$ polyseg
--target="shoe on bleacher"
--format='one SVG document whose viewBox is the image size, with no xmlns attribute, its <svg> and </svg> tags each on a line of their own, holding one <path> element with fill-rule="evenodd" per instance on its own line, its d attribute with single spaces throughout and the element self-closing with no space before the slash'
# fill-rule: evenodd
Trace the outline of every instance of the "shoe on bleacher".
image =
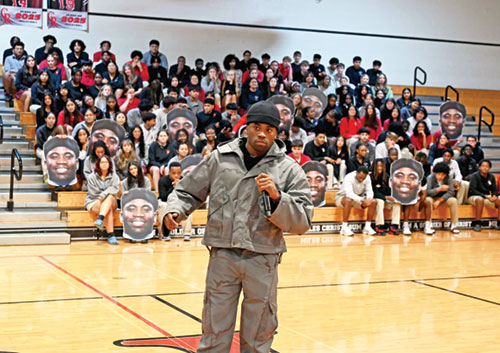
<svg viewBox="0 0 500 353">
<path fill-rule="evenodd" d="M 112 236 L 108 238 L 108 243 L 112 245 L 119 245 L 119 243 L 115 236 Z"/>
<path fill-rule="evenodd" d="M 424 229 L 424 233 L 427 235 L 433 235 L 435 231 L 433 230 L 431 226 L 426 226 Z"/>
<path fill-rule="evenodd" d="M 481 230 L 482 228 L 480 223 L 478 222 L 474 225 L 473 230 L 476 232 L 481 232 Z"/>
<path fill-rule="evenodd" d="M 403 235 L 411 235 L 412 233 L 409 226 L 404 226 L 403 229 Z"/>
<path fill-rule="evenodd" d="M 348 225 L 346 226 L 342 226 L 340 233 L 340 235 L 349 236 L 353 236 L 354 234 L 350 227 Z"/>
<path fill-rule="evenodd" d="M 372 235 L 374 235 L 378 233 L 370 226 L 372 225 L 366 225 L 363 229 L 363 234 Z"/>
<path fill-rule="evenodd" d="M 97 219 L 94 223 L 94 224 L 98 230 L 103 230 L 103 221 L 101 219 Z"/>
</svg>

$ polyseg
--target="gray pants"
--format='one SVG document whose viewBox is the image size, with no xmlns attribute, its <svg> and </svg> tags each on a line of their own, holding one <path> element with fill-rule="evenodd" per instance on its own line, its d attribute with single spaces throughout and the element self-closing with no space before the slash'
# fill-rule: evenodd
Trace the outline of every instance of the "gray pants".
<svg viewBox="0 0 500 353">
<path fill-rule="evenodd" d="M 277 318 L 277 291 L 278 275 L 277 268 L 281 254 L 259 254 L 248 250 L 236 249 L 212 248 L 207 272 L 202 325 L 203 335 L 198 348 L 198 352 L 229 353 L 232 343 L 240 293 L 243 289 L 243 299 L 241 312 L 240 333 L 240 349 L 241 353 L 257 352 L 268 353 L 272 345 L 274 333 L 278 325 Z"/>
</svg>

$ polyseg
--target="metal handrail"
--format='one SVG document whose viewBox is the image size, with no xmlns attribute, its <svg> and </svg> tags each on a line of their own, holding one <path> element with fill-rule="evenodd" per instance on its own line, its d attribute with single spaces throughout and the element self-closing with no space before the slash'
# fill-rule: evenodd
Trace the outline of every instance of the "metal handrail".
<svg viewBox="0 0 500 353">
<path fill-rule="evenodd" d="M 22 178 L 23 172 L 23 167 L 22 158 L 19 153 L 17 149 L 13 149 L 11 155 L 10 181 L 10 186 L 9 199 L 7 203 L 7 210 L 13 213 L 14 207 L 14 176 L 19 182 Z M 15 168 L 15 159 L 17 159 L 18 164 L 19 168 L 19 172 Z"/>
<path fill-rule="evenodd" d="M 417 82 L 421 84 L 421 85 L 425 85 L 427 80 L 427 74 L 425 70 L 423 70 L 420 66 L 416 66 L 414 70 L 414 75 L 413 92 L 413 96 L 416 97 L 416 84 Z M 424 78 L 422 82 L 417 76 L 418 71 L 422 72 L 424 74 Z"/>
<path fill-rule="evenodd" d="M 445 94 L 444 101 L 449 101 L 450 99 L 448 95 L 448 90 L 450 89 L 455 92 L 456 96 L 456 100 L 458 103 L 460 95 L 459 97 L 459 93 L 458 90 L 453 87 L 454 86 L 448 85 L 445 90 Z"/>
<path fill-rule="evenodd" d="M 479 143 L 480 142 L 481 132 L 481 126 L 482 124 L 486 125 L 489 129 L 490 132 L 493 132 L 493 128 L 495 119 L 495 115 L 493 111 L 491 111 L 488 107 L 484 106 L 483 105 L 480 109 L 479 116 L 478 131 L 478 135 L 477 139 Z M 483 119 L 483 111 L 485 110 L 490 113 L 491 117 L 491 121 L 492 122 L 488 123 L 484 120 Z"/>
<path fill-rule="evenodd" d="M 4 134 L 4 125 L 2 116 L 0 114 L 0 144 L 4 143 L 3 142 Z"/>
</svg>

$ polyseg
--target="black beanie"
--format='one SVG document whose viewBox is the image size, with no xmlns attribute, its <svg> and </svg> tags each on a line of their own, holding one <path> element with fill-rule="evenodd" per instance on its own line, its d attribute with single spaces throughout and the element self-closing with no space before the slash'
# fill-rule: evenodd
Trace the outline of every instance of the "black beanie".
<svg viewBox="0 0 500 353">
<path fill-rule="evenodd" d="M 440 106 L 440 115 L 441 115 L 447 110 L 451 109 L 455 109 L 459 111 L 465 119 L 466 115 L 466 109 L 464 105 L 456 101 L 447 101 Z"/>
<path fill-rule="evenodd" d="M 270 125 L 278 129 L 281 121 L 280 116 L 280 112 L 273 103 L 266 101 L 261 101 L 253 104 L 250 108 L 247 114 L 247 124 L 254 123 L 265 123 Z"/>
<path fill-rule="evenodd" d="M 158 209 L 158 200 L 155 193 L 144 189 L 139 188 L 135 188 L 126 192 L 122 195 L 121 199 L 122 211 L 124 207 L 125 209 L 125 205 L 129 202 L 135 199 L 142 199 L 152 204 L 153 207 L 155 211 Z"/>
<path fill-rule="evenodd" d="M 306 162 L 302 167 L 302 168 L 304 171 L 306 173 L 313 170 L 319 172 L 325 176 L 326 178 L 328 175 L 328 171 L 326 166 L 317 161 L 308 161 L 310 162 Z"/>
<path fill-rule="evenodd" d="M 54 137 L 47 140 L 47 141 L 43 146 L 43 150 L 46 158 L 48 154 L 53 148 L 62 147 L 66 147 L 70 149 L 75 155 L 75 158 L 78 158 L 80 153 L 79 147 L 77 143 L 74 139 L 70 137 L 66 138 L 58 137 Z"/>
</svg>

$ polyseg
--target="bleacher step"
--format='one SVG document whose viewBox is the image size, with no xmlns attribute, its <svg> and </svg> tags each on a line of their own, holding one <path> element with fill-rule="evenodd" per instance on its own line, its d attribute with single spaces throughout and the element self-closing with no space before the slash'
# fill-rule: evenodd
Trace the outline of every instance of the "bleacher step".
<svg viewBox="0 0 500 353">
<path fill-rule="evenodd" d="M 17 181 L 16 179 L 15 183 L 18 184 L 28 184 L 39 183 L 43 183 L 43 177 L 41 174 L 35 175 L 23 174 L 22 179 L 23 180 Z M 5 184 L 10 183 L 10 173 L 8 174 L 2 172 L 1 174 L 0 172 L 0 182 L 1 184 Z"/>
<path fill-rule="evenodd" d="M 36 223 L 30 222 L 0 222 L 0 234 L 9 234 L 15 232 L 34 232 L 38 230 L 42 231 L 53 230 L 67 230 L 67 222 L 60 220 L 58 221 L 37 221 Z"/>
<path fill-rule="evenodd" d="M 40 165 L 23 165 L 23 172 L 32 173 L 39 172 L 40 174 L 41 170 L 42 170 Z M 10 173 L 10 164 L 9 166 L 0 164 L 0 173 Z M 16 169 L 18 169 L 17 167 L 17 163 L 16 165 Z M 23 159 L 23 164 L 24 162 L 24 157 Z"/>
<path fill-rule="evenodd" d="M 20 190 L 21 192 L 26 191 L 33 191 L 37 190 L 43 191 L 47 191 L 49 187 L 47 184 L 40 183 L 30 184 L 23 183 L 19 183 L 15 180 L 14 186 L 14 190 Z M 9 182 L 5 183 L 0 184 L 0 192 L 4 192 L 10 190 L 10 186 Z"/>
<path fill-rule="evenodd" d="M 36 156 L 35 158 L 31 152 L 29 156 L 24 155 L 21 153 L 22 160 L 23 162 L 23 166 L 35 166 L 36 162 Z M 0 153 L 0 166 L 8 166 L 10 169 L 11 161 L 10 152 L 8 153 Z M 16 164 L 17 166 L 17 161 Z"/>
<path fill-rule="evenodd" d="M 15 192 L 14 195 L 14 201 L 17 206 L 17 202 L 47 202 L 51 201 L 51 192 Z M 9 198 L 9 193 L 0 193 L 0 202 L 6 202 Z M 54 205 L 50 207 L 55 207 Z"/>
<path fill-rule="evenodd" d="M 0 227 L 11 222 L 25 222 L 29 219 L 29 222 L 48 221 L 57 221 L 61 219 L 61 215 L 59 211 L 43 209 L 38 209 L 20 210 L 14 209 L 14 212 L 9 212 L 5 210 L 0 211 Z"/>
<path fill-rule="evenodd" d="M 15 210 L 26 209 L 30 209 L 51 208 L 56 208 L 57 206 L 57 202 L 53 201 L 18 201 L 14 200 L 14 208 Z M 7 205 L 7 201 L 0 201 L 0 209 L 6 209 Z"/>
<path fill-rule="evenodd" d="M 12 112 L 0 112 L 0 114 L 2 117 L 4 123 L 7 122 L 17 122 L 20 120 L 17 118 L 17 114 L 16 114 Z"/>
<path fill-rule="evenodd" d="M 63 232 L 54 232 L 52 233 L 26 233 L 6 234 L 0 235 L 0 245 L 34 245 L 57 244 L 69 244 L 71 237 L 69 233 Z"/>
<path fill-rule="evenodd" d="M 23 151 L 28 152 L 28 151 L 32 152 L 32 148 L 30 148 L 30 142 L 28 141 L 20 141 L 20 139 L 11 139 L 13 140 L 8 139 L 4 139 L 3 143 L 1 144 L 0 145 L 0 151 L 10 151 L 15 148 L 18 149 L 19 152 Z"/>
</svg>

